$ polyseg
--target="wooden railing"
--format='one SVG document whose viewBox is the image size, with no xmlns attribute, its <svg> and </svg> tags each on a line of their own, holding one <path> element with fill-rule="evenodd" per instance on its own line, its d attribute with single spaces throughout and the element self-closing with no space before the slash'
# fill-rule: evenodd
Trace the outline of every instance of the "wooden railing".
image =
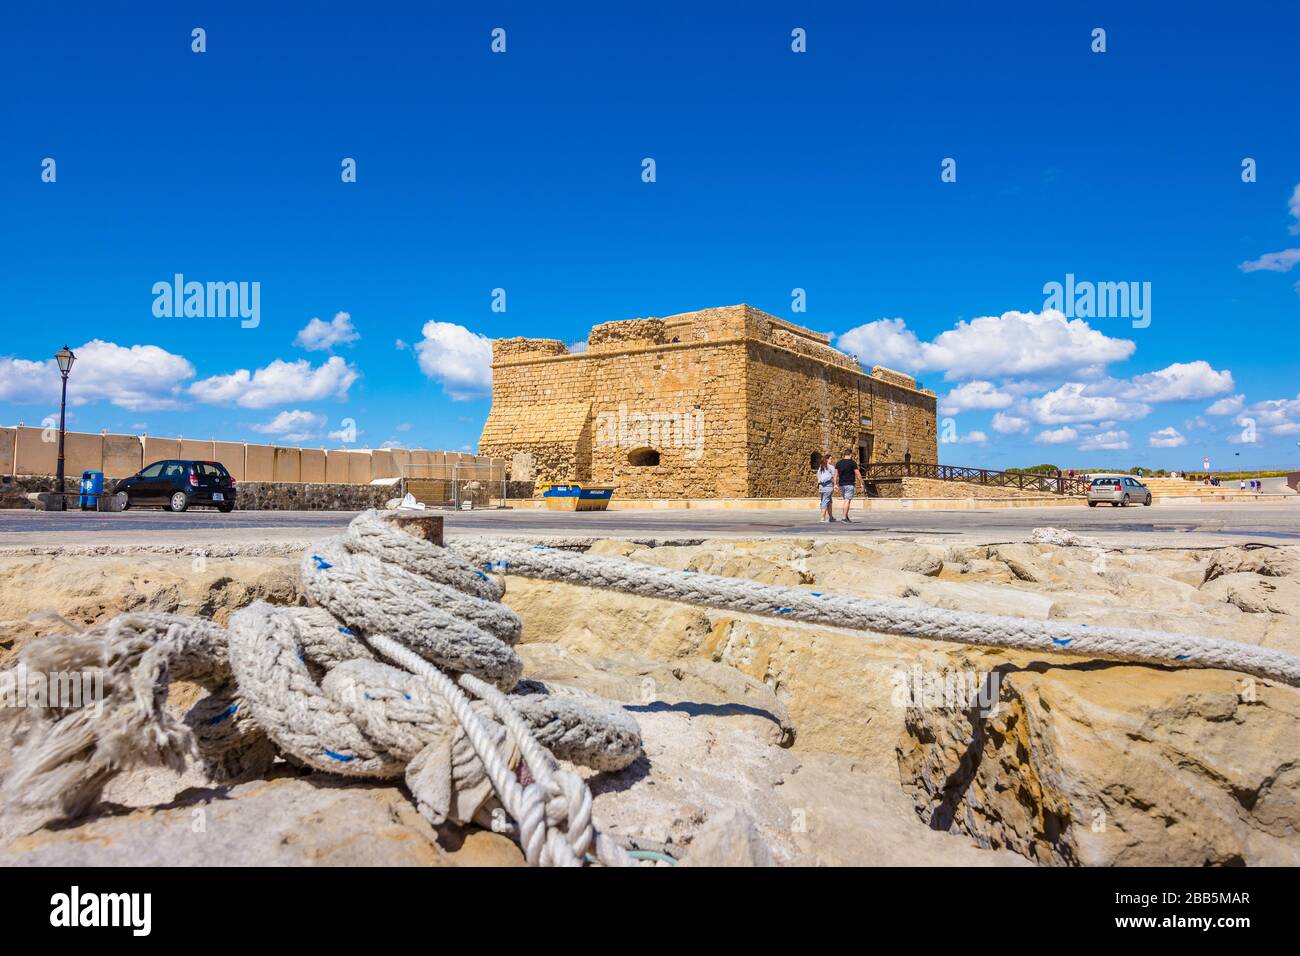
<svg viewBox="0 0 1300 956">
<path fill-rule="evenodd" d="M 1007 487 L 1053 494 L 1072 495 L 1086 495 L 1089 484 L 1089 478 L 1000 471 L 959 466 L 910 462 L 879 462 L 867 465 L 861 469 L 865 481 L 917 478 L 965 482 L 997 487 Z"/>
</svg>

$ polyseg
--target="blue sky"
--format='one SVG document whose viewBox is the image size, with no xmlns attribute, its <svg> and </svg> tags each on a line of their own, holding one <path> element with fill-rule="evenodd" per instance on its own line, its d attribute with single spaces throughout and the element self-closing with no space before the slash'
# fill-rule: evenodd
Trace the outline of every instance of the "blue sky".
<svg viewBox="0 0 1300 956">
<path fill-rule="evenodd" d="M 36 422 L 57 411 L 57 376 L 45 362 L 65 340 L 83 356 L 71 379 L 71 428 L 329 445 L 353 420 L 357 446 L 474 447 L 488 409 L 486 340 L 516 334 L 582 340 L 592 323 L 744 302 L 826 332 L 864 362 L 900 366 L 940 393 L 949 435 L 941 461 L 992 467 L 1033 464 L 1186 466 L 1285 465 L 1300 461 L 1300 145 L 1297 4 L 1124 4 L 652 4 L 618 12 L 607 5 L 491 4 L 466 14 L 424 5 L 218 3 L 7 7 L 0 15 L 0 260 L 3 265 L 0 423 Z M 188 280 L 260 283 L 260 319 L 155 316 L 153 286 L 180 273 Z M 1150 325 L 1137 329 L 1129 317 L 1070 318 L 1045 311 L 1045 283 L 1077 281 L 1150 283 Z M 491 30 L 506 29 L 506 53 L 491 53 Z M 807 53 L 791 51 L 792 29 L 806 29 Z M 341 182 L 343 158 L 356 159 L 357 182 Z M 206 53 L 191 51 L 193 28 L 206 30 Z M 806 289 L 807 312 L 792 312 L 794 288 Z M 956 159 L 956 182 L 941 181 L 943 159 Z M 656 160 L 656 182 L 642 182 L 643 158 Z M 1242 182 L 1243 159 L 1256 161 L 1256 182 Z M 1096 27 L 1106 30 L 1106 52 L 1091 51 Z M 495 288 L 506 290 L 506 312 L 492 311 Z M 42 182 L 44 159 L 54 159 L 55 182 Z"/>
</svg>

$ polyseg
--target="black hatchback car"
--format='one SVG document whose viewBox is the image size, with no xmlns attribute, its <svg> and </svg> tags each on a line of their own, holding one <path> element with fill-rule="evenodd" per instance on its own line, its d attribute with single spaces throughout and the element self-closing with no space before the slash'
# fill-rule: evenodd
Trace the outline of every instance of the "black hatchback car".
<svg viewBox="0 0 1300 956">
<path fill-rule="evenodd" d="M 152 463 L 133 476 L 119 480 L 113 488 L 113 494 L 126 493 L 126 508 L 139 504 L 161 505 L 174 512 L 183 512 L 192 505 L 211 506 L 224 513 L 231 512 L 235 508 L 236 494 L 236 481 L 220 462 L 184 460 L 164 460 Z"/>
</svg>

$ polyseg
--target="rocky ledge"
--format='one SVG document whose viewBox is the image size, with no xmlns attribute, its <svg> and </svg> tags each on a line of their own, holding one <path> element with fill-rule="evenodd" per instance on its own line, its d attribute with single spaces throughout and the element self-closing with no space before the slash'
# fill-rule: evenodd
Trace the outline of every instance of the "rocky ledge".
<svg viewBox="0 0 1300 956">
<path fill-rule="evenodd" d="M 605 828 L 693 863 L 1039 865 L 1300 864 L 1300 689 L 1225 671 L 1165 668 L 970 647 L 779 622 L 573 586 L 508 577 L 506 601 L 523 616 L 526 675 L 581 686 L 623 703 L 642 725 L 645 755 L 621 773 L 591 775 L 597 819 Z M 662 546 L 598 540 L 590 550 L 670 567 L 962 610 L 1210 635 L 1300 653 L 1300 549 L 1261 546 L 1198 551 L 1118 549 L 1029 544 L 952 547 L 904 540 L 860 542 L 779 539 Z M 9 838 L 0 853 L 4 863 L 508 864 L 521 862 L 513 843 L 491 832 L 429 828 L 399 786 L 345 781 L 278 765 L 270 777 L 220 786 L 194 776 L 142 770 L 115 780 L 95 817 Z M 77 626 L 141 608 L 199 614 L 221 621 L 249 601 L 301 602 L 293 557 L 273 554 L 203 556 L 156 554 L 0 555 L 0 667 L 25 643 L 68 626 L 36 612 L 53 611 Z M 169 706 L 188 707 L 198 690 L 180 686 Z"/>
</svg>

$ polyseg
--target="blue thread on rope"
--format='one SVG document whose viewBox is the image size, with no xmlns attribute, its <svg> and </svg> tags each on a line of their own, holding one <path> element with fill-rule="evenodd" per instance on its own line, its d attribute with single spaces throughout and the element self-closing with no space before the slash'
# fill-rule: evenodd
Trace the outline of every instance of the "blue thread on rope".
<svg viewBox="0 0 1300 956">
<path fill-rule="evenodd" d="M 778 614 L 786 614 L 793 613 L 793 607 L 780 607 L 776 609 Z"/>
<path fill-rule="evenodd" d="M 345 763 L 353 761 L 355 757 L 334 752 L 326 749 L 325 754 L 334 760 Z"/>
<path fill-rule="evenodd" d="M 1065 639 L 1053 639 L 1053 643 L 1059 646 L 1067 646 L 1072 642 L 1073 638 L 1067 638 Z"/>
<path fill-rule="evenodd" d="M 476 574 L 478 578 L 484 581 L 488 581 L 489 580 L 486 574 L 481 571 L 476 569 L 474 573 Z"/>
<path fill-rule="evenodd" d="M 224 711 L 210 719 L 206 722 L 209 726 L 213 726 L 222 722 L 235 714 L 238 704 L 233 704 Z"/>
<path fill-rule="evenodd" d="M 355 636 L 353 632 L 348 628 L 343 626 L 339 626 L 338 631 L 348 636 Z"/>
<path fill-rule="evenodd" d="M 1183 655 L 1177 655 L 1174 660 L 1185 660 L 1190 659 L 1192 655 L 1187 654 Z"/>
<path fill-rule="evenodd" d="M 312 559 L 316 564 L 317 570 L 323 570 L 331 568 L 332 566 L 329 562 L 325 561 L 320 555 L 313 555 Z"/>
<path fill-rule="evenodd" d="M 823 596 L 823 592 L 810 592 L 812 596 L 815 596 L 819 597 Z"/>
</svg>

